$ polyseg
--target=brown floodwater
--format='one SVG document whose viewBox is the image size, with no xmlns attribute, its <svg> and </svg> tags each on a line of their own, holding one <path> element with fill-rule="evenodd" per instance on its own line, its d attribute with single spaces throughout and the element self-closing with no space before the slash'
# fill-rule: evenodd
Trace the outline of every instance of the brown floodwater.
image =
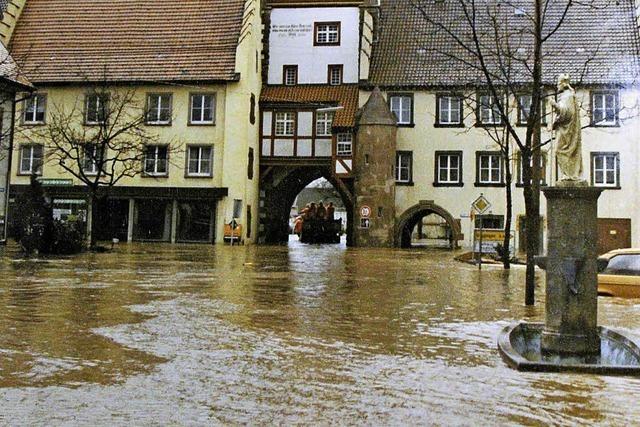
<svg viewBox="0 0 640 427">
<path fill-rule="evenodd" d="M 413 424 L 460 425 L 574 425 L 593 424 L 620 425 L 640 422 L 640 408 L 633 402 L 640 393 L 640 379 L 571 374 L 518 373 L 505 366 L 495 347 L 499 329 L 515 320 L 543 321 L 543 283 L 536 289 L 540 301 L 532 308 L 523 307 L 524 270 L 518 266 L 509 272 L 490 266 L 482 270 L 452 261 L 451 251 L 351 249 L 339 245 L 308 246 L 293 242 L 287 247 L 238 247 L 140 244 L 119 246 L 114 252 L 45 260 L 21 260 L 11 245 L 0 258 L 0 424 L 15 425 L 314 424 L 402 425 Z M 599 322 L 637 336 L 640 332 L 640 300 L 599 299 Z"/>
</svg>

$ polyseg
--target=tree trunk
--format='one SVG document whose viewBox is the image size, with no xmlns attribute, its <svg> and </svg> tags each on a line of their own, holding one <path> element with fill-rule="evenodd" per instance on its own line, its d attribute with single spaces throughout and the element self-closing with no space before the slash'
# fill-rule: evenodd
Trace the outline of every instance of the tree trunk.
<svg viewBox="0 0 640 427">
<path fill-rule="evenodd" d="M 87 219 L 86 236 L 87 240 L 88 248 L 91 249 L 95 248 L 96 244 L 96 240 L 94 230 L 94 216 L 96 211 L 96 207 L 97 201 L 95 195 L 91 192 L 88 197 L 87 206 Z"/>
<path fill-rule="evenodd" d="M 510 269 L 510 245 L 511 237 L 510 233 L 512 225 L 512 176 L 509 161 L 508 150 L 505 163 L 506 193 L 506 214 L 504 231 L 505 233 L 503 243 L 503 258 L 502 260 L 504 269 Z"/>
</svg>

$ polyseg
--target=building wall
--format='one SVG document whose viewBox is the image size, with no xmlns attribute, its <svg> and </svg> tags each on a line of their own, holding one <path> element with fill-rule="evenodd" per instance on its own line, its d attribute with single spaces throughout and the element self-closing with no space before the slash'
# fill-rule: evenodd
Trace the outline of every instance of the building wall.
<svg viewBox="0 0 640 427">
<path fill-rule="evenodd" d="M 240 73 L 240 82 L 227 84 L 225 103 L 226 114 L 223 123 L 225 135 L 224 153 L 222 167 L 222 182 L 230 191 L 224 206 L 218 210 L 218 227 L 230 222 L 233 215 L 234 200 L 241 200 L 242 216 L 236 220 L 243 225 L 243 239 L 247 244 L 257 242 L 259 191 L 259 126 L 260 122 L 259 99 L 262 82 L 261 75 L 261 58 L 262 42 L 259 0 L 247 0 L 245 7 L 245 18 L 236 55 L 236 71 Z M 253 150 L 252 178 L 249 173 L 249 149 Z M 247 214 L 249 206 L 251 213 Z M 251 235 L 246 235 L 250 229 Z M 217 235 L 223 235 L 221 230 Z M 246 224 L 250 219 L 251 225 Z"/>
<path fill-rule="evenodd" d="M 475 127 L 475 116 L 470 105 L 465 105 L 465 127 L 441 128 L 434 126 L 436 119 L 436 93 L 424 91 L 413 92 L 414 100 L 414 126 L 398 128 L 397 151 L 413 151 L 413 185 L 398 185 L 396 189 L 396 217 L 422 200 L 431 200 L 444 208 L 455 218 L 461 220 L 461 230 L 465 237 L 461 244 L 470 248 L 472 241 L 472 222 L 470 216 L 471 204 L 482 193 L 492 205 L 487 214 L 504 215 L 506 210 L 506 190 L 502 187 L 476 186 L 476 151 L 494 151 L 500 149 L 488 136 L 484 129 Z M 638 109 L 638 93 L 633 90 L 620 90 L 620 99 L 622 107 L 620 112 L 621 124 L 615 127 L 587 127 L 583 132 L 583 159 L 584 177 L 589 182 L 591 178 L 591 152 L 619 152 L 621 189 L 607 189 L 601 197 L 599 204 L 599 218 L 632 218 L 632 246 L 640 246 L 640 221 L 635 219 L 639 205 L 640 178 L 636 172 L 640 156 L 637 139 L 640 129 L 640 121 Z M 440 187 L 434 186 L 435 174 L 435 151 L 462 150 L 463 170 L 463 186 Z M 517 240 L 518 234 L 517 216 L 524 214 L 524 201 L 521 187 L 515 186 L 517 161 L 514 157 L 510 164 L 514 175 L 513 194 L 513 228 Z M 588 90 L 580 90 L 578 94 L 582 104 L 583 126 L 589 126 L 590 99 Z M 553 184 L 556 179 L 552 142 L 543 150 L 551 152 L 545 173 L 545 182 Z M 546 217 L 546 202 L 541 194 L 541 215 Z M 551 134 L 544 128 L 542 135 L 542 141 L 548 140 Z M 369 96 L 369 92 L 361 92 L 361 106 Z M 524 139 L 525 127 L 518 129 Z"/>
<path fill-rule="evenodd" d="M 283 84 L 283 65 L 298 65 L 298 84 L 320 84 L 327 83 L 328 65 L 343 64 L 343 83 L 357 83 L 359 75 L 358 67 L 359 55 L 359 20 L 360 13 L 357 7 L 326 7 L 322 8 L 276 8 L 271 11 L 270 19 L 268 84 Z M 340 46 L 314 46 L 314 26 L 315 22 L 341 22 Z"/>
</svg>

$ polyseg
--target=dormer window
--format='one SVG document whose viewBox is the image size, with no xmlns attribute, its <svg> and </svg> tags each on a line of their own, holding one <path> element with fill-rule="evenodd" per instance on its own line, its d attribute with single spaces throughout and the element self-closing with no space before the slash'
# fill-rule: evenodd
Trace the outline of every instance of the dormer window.
<svg viewBox="0 0 640 427">
<path fill-rule="evenodd" d="M 283 84 L 289 86 L 297 85 L 298 81 L 298 65 L 284 65 L 283 68 Z"/>
<path fill-rule="evenodd" d="M 319 22 L 315 24 L 315 30 L 314 45 L 319 46 L 340 46 L 340 22 Z"/>
</svg>

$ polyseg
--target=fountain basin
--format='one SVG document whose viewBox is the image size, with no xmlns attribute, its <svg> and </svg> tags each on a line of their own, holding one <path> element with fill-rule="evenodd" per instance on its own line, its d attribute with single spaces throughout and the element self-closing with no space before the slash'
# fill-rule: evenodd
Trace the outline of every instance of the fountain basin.
<svg viewBox="0 0 640 427">
<path fill-rule="evenodd" d="M 503 328 L 498 339 L 498 347 L 504 361 L 513 368 L 522 371 L 545 372 L 576 372 L 606 375 L 617 375 L 640 376 L 640 348 L 630 339 L 619 333 L 603 327 L 598 327 L 598 334 L 600 338 L 600 355 L 579 355 L 543 354 L 541 350 L 541 338 L 544 327 L 542 323 L 520 323 Z"/>
</svg>

